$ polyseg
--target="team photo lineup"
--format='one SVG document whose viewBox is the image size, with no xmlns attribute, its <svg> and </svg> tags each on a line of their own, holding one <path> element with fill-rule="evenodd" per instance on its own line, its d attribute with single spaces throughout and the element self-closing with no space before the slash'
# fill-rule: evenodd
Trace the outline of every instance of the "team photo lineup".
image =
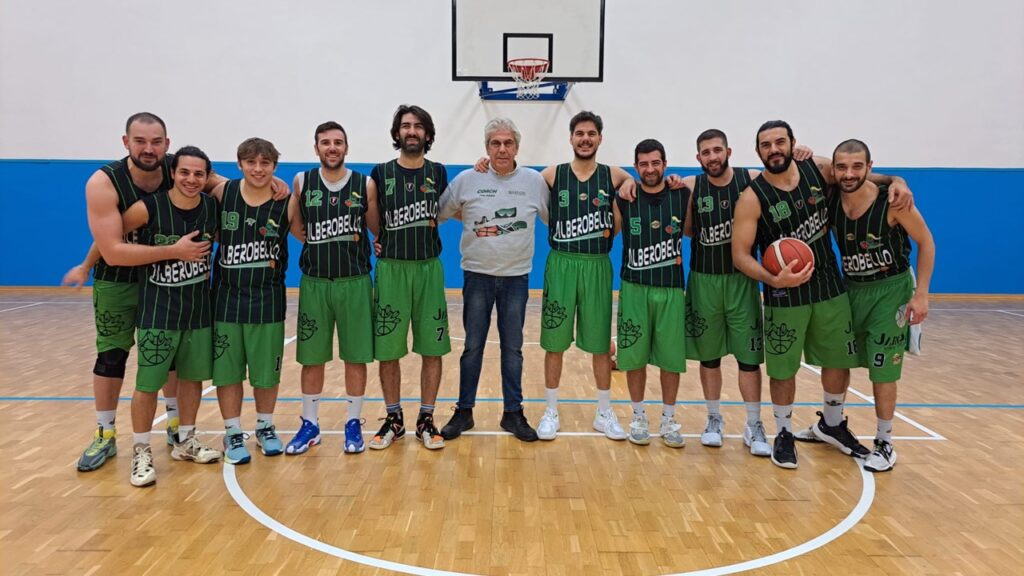
<svg viewBox="0 0 1024 576">
<path fill-rule="evenodd" d="M 558 400 L 564 354 L 573 344 L 591 357 L 597 405 L 592 428 L 612 440 L 682 448 L 686 441 L 675 415 L 680 381 L 688 360 L 697 361 L 707 414 L 701 445 L 722 447 L 726 423 L 721 413 L 722 359 L 733 355 L 746 414 L 741 437 L 751 454 L 786 469 L 798 466 L 796 441 L 825 443 L 856 459 L 870 472 L 889 472 L 897 462 L 891 428 L 904 355 L 918 345 L 916 328 L 926 317 L 936 246 L 904 179 L 873 173 L 869 145 L 857 139 L 844 140 L 826 158 L 799 144 L 788 122 L 771 120 L 756 129 L 755 144 L 763 170 L 733 168 L 729 137 L 712 128 L 695 137 L 699 176 L 666 175 L 667 151 L 655 138 L 636 143 L 632 174 L 596 160 L 604 128 L 601 116 L 583 110 L 569 121 L 572 161 L 538 171 L 516 163 L 522 134 L 509 118 L 493 118 L 482 129 L 485 157 L 450 181 L 446 167 L 427 158 L 437 130 L 428 111 L 404 104 L 393 115 L 390 135 L 399 156 L 362 175 L 345 167 L 349 135 L 337 121 L 323 122 L 312 132 L 319 168 L 288 175 L 275 174 L 280 154 L 270 141 L 250 137 L 236 148 L 241 178 L 229 181 L 213 172 L 210 158 L 196 145 L 172 149 L 166 123 L 151 112 L 132 114 L 124 127 L 125 158 L 105 165 L 86 182 L 88 221 L 95 242 L 83 262 L 66 273 L 64 284 L 80 286 L 92 276 L 97 353 L 93 373 L 97 430 L 76 466 L 81 473 L 96 470 L 117 454 L 116 409 L 132 346 L 136 348 L 137 371 L 132 399 L 131 485 L 151 486 L 156 480 L 151 433 L 162 389 L 167 412 L 166 440 L 172 460 L 246 465 L 254 448 L 266 456 L 301 455 L 322 442 L 318 409 L 325 390 L 325 365 L 336 356 L 344 363 L 344 445 L 319 448 L 352 454 L 385 449 L 406 435 L 399 360 L 412 352 L 421 357 L 420 402 L 413 432 L 426 449 L 437 450 L 474 427 L 474 409 L 492 315 L 496 307 L 503 409 L 499 427 L 521 441 L 555 440 L 560 430 Z M 434 419 L 444 356 L 452 352 L 438 226 L 451 218 L 461 222 L 465 347 L 459 360 L 458 403 L 440 430 Z M 540 341 L 546 405 L 534 429 L 523 408 L 523 334 L 537 218 L 547 225 L 550 249 L 544 270 Z M 285 321 L 294 323 L 302 394 L 301 426 L 291 439 L 278 437 L 274 416 L 285 361 Z M 864 445 L 847 426 L 843 408 L 852 369 L 865 368 L 873 385 L 877 428 L 872 447 Z M 800 429 L 790 420 L 801 361 L 821 368 L 822 403 L 818 421 Z M 208 446 L 195 433 L 203 383 L 212 381 L 224 426 L 223 445 Z M 367 365 L 377 360 L 385 408 L 380 429 L 364 442 Z M 289 233 L 301 243 L 298 313 L 285 318 Z M 612 370 L 624 371 L 633 412 L 625 427 L 611 407 Z M 660 369 L 661 415 L 653 428 L 643 408 L 648 365 Z M 623 245 L 614 338 L 611 246 L 618 233 Z M 251 387 L 255 408 L 254 445 L 241 424 L 245 380 Z M 768 376 L 774 441 L 762 423 L 762 363 Z M 911 240 L 918 247 L 916 276 L 910 265 Z M 683 236 L 691 238 L 689 263 L 683 263 Z"/>
</svg>

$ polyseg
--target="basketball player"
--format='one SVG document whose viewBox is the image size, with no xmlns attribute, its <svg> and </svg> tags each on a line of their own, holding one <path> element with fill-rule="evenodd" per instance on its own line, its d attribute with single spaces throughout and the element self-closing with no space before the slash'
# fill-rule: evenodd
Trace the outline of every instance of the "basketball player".
<svg viewBox="0 0 1024 576">
<path fill-rule="evenodd" d="M 461 262 L 464 273 L 463 298 L 463 323 L 466 333 L 465 348 L 460 360 L 459 400 L 452 418 L 440 431 L 447 441 L 474 427 L 473 415 L 485 347 L 493 310 L 496 304 L 501 359 L 501 375 L 504 409 L 500 425 L 522 442 L 537 441 L 537 435 L 526 419 L 522 403 L 523 326 L 529 293 L 528 282 L 534 251 L 534 229 L 537 216 L 547 224 L 549 191 L 541 173 L 516 164 L 521 135 L 514 123 L 507 118 L 494 118 L 484 128 L 484 141 L 489 160 L 489 170 L 483 173 L 467 170 L 458 175 L 441 198 L 439 222 L 462 213 Z"/>
<path fill-rule="evenodd" d="M 442 357 L 451 350 L 442 264 L 438 258 L 442 249 L 437 227 L 439 197 L 449 184 L 445 166 L 427 160 L 425 156 L 435 141 L 435 128 L 430 114 L 419 106 L 402 105 L 395 112 L 391 129 L 394 148 L 399 151 L 398 159 L 374 166 L 370 176 L 378 191 L 381 251 L 377 262 L 374 331 L 375 358 L 380 361 L 380 376 L 386 407 L 384 423 L 369 443 L 372 449 L 384 449 L 405 435 L 404 418 L 400 402 L 401 374 L 399 360 L 408 353 L 407 342 L 410 323 L 413 331 L 413 352 L 422 357 L 420 380 L 421 402 L 416 424 L 416 436 L 428 450 L 444 448 L 444 441 L 434 423 L 433 414 L 441 377 Z"/>
<path fill-rule="evenodd" d="M 682 448 L 685 442 L 674 416 L 681 372 L 686 372 L 686 357 L 684 272 L 681 264 L 683 231 L 690 192 L 688 188 L 670 189 L 665 181 L 666 156 L 664 146 L 656 140 L 648 139 L 635 146 L 635 168 L 640 177 L 640 192 L 632 202 L 616 197 L 614 209 L 615 228 L 623 232 L 623 244 L 617 327 L 617 368 L 625 371 L 633 408 L 628 441 L 643 446 L 650 443 L 649 425 L 643 404 L 648 364 L 659 367 L 663 402 L 659 431 L 662 441 L 669 447 Z"/>
<path fill-rule="evenodd" d="M 832 169 L 840 193 L 829 197 L 830 225 L 839 249 L 851 307 L 859 366 L 868 369 L 873 388 L 877 421 L 877 430 L 873 452 L 867 457 L 864 468 L 873 472 L 883 472 L 893 469 L 897 456 L 892 444 L 892 422 L 896 404 L 897 386 L 908 341 L 909 325 L 923 322 L 928 314 L 928 296 L 935 256 L 934 240 L 920 212 L 912 207 L 908 210 L 892 210 L 887 200 L 887 187 L 868 181 L 872 165 L 869 148 L 860 140 L 848 140 L 838 145 L 833 154 Z M 917 263 L 917 287 L 910 272 L 911 237 L 920 249 Z"/>
<path fill-rule="evenodd" d="M 345 427 L 344 452 L 351 454 L 363 452 L 365 447 L 360 418 L 367 378 L 367 364 L 373 362 L 373 288 L 370 276 L 370 251 L 367 229 L 378 233 L 378 210 L 375 185 L 367 178 L 346 168 L 345 160 L 348 150 L 347 132 L 338 122 L 328 121 L 316 127 L 314 141 L 314 150 L 320 161 L 320 168 L 298 173 L 294 179 L 290 210 L 294 218 L 293 227 L 306 228 L 305 240 L 300 257 L 300 265 L 303 275 L 300 281 L 297 358 L 301 366 L 302 407 L 301 428 L 285 449 L 287 454 L 304 454 L 310 447 L 320 443 L 318 409 L 325 378 L 325 364 L 333 358 L 333 336 L 336 329 L 338 336 L 338 353 L 344 364 L 348 410 Z"/>
<path fill-rule="evenodd" d="M 157 393 L 164 386 L 172 366 L 177 370 L 180 407 L 180 424 L 171 457 L 175 459 L 209 463 L 220 459 L 220 452 L 202 445 L 195 435 L 195 423 L 200 402 L 202 381 L 210 379 L 212 370 L 211 338 L 210 263 L 209 256 L 198 261 L 164 260 L 144 267 L 138 293 L 138 366 L 135 391 L 132 398 L 132 419 L 134 431 L 133 455 L 130 483 L 140 488 L 155 483 L 156 475 L 150 443 L 151 429 L 157 405 Z M 123 231 L 130 233 L 140 229 L 143 244 L 154 246 L 172 245 L 182 237 L 195 233 L 196 237 L 206 242 L 212 241 L 217 231 L 217 209 L 215 201 L 202 193 L 211 167 L 210 159 L 198 148 L 187 146 L 178 150 L 170 164 L 174 181 L 172 189 L 141 197 L 122 215 Z"/>
<path fill-rule="evenodd" d="M 287 235 L 293 222 L 289 197 L 274 200 L 271 185 L 280 154 L 271 142 L 259 138 L 250 138 L 241 143 L 237 150 L 237 159 L 244 178 L 224 182 L 213 190 L 221 212 L 214 282 L 213 380 L 226 431 L 224 442 L 226 463 L 243 464 L 249 462 L 251 457 L 245 445 L 240 420 L 244 390 L 241 383 L 247 376 L 253 391 L 257 419 L 255 431 L 257 442 L 265 456 L 281 455 L 283 448 L 273 423 L 273 414 L 277 398 L 283 352 L 286 299 L 284 282 L 287 265 Z M 291 228 L 301 240 L 301 229 Z"/>
<path fill-rule="evenodd" d="M 778 430 L 771 457 L 773 463 L 784 468 L 797 468 L 797 456 L 790 422 L 795 391 L 795 376 L 800 367 L 802 352 L 809 363 L 821 366 L 825 405 L 815 429 L 818 437 L 849 455 L 864 458 L 870 453 L 849 430 L 843 415 L 844 398 L 849 381 L 849 369 L 858 364 L 849 303 L 827 234 L 828 214 L 826 194 L 833 181 L 830 163 L 816 157 L 813 161 L 793 161 L 793 147 L 796 142 L 791 127 L 783 121 L 770 121 L 762 125 L 757 132 L 756 149 L 766 169 L 742 194 L 736 206 L 731 256 L 737 269 L 764 285 L 764 341 L 774 414 Z M 755 238 L 762 254 L 771 243 L 782 237 L 795 237 L 807 243 L 814 254 L 814 262 L 797 271 L 791 262 L 776 276 L 765 270 L 752 254 Z M 890 184 L 891 195 L 901 194 L 904 205 L 909 203 L 909 192 L 902 180 L 874 175 L 876 183 Z"/>
</svg>

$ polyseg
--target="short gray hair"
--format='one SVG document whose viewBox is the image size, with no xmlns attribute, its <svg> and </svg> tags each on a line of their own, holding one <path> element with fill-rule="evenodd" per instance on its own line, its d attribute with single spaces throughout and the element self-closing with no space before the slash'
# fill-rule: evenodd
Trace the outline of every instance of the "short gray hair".
<svg viewBox="0 0 1024 576">
<path fill-rule="evenodd" d="M 491 120 L 485 125 L 485 148 L 488 146 L 490 138 L 498 131 L 506 130 L 513 133 L 517 148 L 521 140 L 521 135 L 513 121 L 507 118 L 499 117 Z"/>
</svg>

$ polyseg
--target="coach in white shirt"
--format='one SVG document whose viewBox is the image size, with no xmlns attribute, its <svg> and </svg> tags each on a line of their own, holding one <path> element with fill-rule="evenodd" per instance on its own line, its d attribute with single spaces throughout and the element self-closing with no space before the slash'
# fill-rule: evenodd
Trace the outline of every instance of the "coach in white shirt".
<svg viewBox="0 0 1024 576">
<path fill-rule="evenodd" d="M 466 333 L 465 348 L 460 360 L 460 386 L 459 399 L 454 415 L 440 432 L 447 441 L 474 427 L 473 414 L 485 346 L 490 326 L 492 309 L 497 305 L 501 371 L 504 406 L 501 427 L 522 441 L 531 442 L 537 440 L 537 435 L 524 416 L 522 402 L 523 329 L 528 295 L 528 279 L 534 251 L 536 217 L 547 223 L 548 217 L 549 187 L 538 171 L 515 164 L 521 136 L 513 121 L 497 117 L 486 124 L 485 143 L 489 164 L 487 172 L 465 170 L 454 179 L 440 199 L 439 223 L 461 212 L 463 228 L 460 245 L 464 275 L 463 296 L 463 322 Z"/>
</svg>

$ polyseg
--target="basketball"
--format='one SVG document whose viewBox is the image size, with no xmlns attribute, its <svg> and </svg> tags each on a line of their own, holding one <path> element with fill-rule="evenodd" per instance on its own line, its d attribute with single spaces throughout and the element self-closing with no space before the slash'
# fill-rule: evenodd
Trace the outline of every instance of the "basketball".
<svg viewBox="0 0 1024 576">
<path fill-rule="evenodd" d="M 809 246 L 804 242 L 795 238 L 782 238 L 772 243 L 762 256 L 762 265 L 773 275 L 778 275 L 785 265 L 793 261 L 797 262 L 793 271 L 800 271 L 809 263 L 814 265 L 814 256 Z"/>
</svg>

